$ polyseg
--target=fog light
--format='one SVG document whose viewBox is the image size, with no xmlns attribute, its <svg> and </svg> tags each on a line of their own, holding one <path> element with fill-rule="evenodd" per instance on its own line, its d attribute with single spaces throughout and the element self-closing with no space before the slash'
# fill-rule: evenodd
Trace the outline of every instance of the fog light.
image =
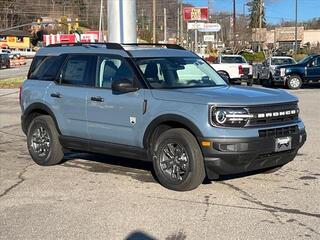
<svg viewBox="0 0 320 240">
<path fill-rule="evenodd" d="M 234 144 L 220 144 L 220 149 L 221 151 L 236 152 L 243 152 L 248 151 L 248 143 L 238 143 Z"/>
</svg>

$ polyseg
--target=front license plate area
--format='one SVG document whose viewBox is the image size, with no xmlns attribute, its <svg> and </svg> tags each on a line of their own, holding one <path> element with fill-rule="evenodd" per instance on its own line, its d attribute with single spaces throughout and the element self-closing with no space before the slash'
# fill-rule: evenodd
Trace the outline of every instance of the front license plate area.
<svg viewBox="0 0 320 240">
<path fill-rule="evenodd" d="M 279 152 L 286 151 L 291 149 L 292 137 L 284 137 L 280 138 L 276 138 L 275 143 L 275 152 Z"/>
</svg>

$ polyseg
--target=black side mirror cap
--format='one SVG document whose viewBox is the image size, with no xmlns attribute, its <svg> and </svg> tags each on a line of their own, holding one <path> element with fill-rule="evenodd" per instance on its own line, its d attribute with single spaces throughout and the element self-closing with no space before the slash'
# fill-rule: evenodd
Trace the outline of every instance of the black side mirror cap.
<svg viewBox="0 0 320 240">
<path fill-rule="evenodd" d="M 112 82 L 112 87 L 111 85 L 112 91 L 120 93 L 125 93 L 138 91 L 140 89 L 137 87 L 133 86 L 133 81 L 128 79 L 120 79 L 122 80 L 117 80 Z"/>
</svg>

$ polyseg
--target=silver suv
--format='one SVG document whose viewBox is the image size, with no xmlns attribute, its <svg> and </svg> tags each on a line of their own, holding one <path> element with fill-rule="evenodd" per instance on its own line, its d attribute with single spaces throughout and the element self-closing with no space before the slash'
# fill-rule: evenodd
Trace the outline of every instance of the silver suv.
<svg viewBox="0 0 320 240">
<path fill-rule="evenodd" d="M 294 159 L 300 147 L 304 144 L 306 137 L 305 127 L 299 116 L 298 99 L 285 91 L 228 85 L 209 64 L 195 54 L 176 45 L 149 45 L 104 43 L 97 44 L 53 45 L 40 49 L 32 62 L 28 76 L 21 89 L 22 129 L 26 133 L 28 149 L 34 161 L 40 165 L 54 165 L 62 161 L 65 151 L 69 150 L 100 153 L 142 160 L 152 161 L 158 181 L 167 188 L 180 191 L 192 190 L 201 184 L 206 176 L 210 179 L 217 179 L 220 175 L 244 172 L 284 165 Z"/>
</svg>

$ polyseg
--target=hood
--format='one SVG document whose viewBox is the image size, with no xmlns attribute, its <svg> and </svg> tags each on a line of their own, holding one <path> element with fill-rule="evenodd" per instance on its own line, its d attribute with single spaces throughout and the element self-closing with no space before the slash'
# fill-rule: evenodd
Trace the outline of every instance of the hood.
<svg viewBox="0 0 320 240">
<path fill-rule="evenodd" d="M 219 87 L 195 88 L 173 89 L 152 89 L 152 94 L 154 98 L 167 101 L 186 102 L 198 104 L 206 104 L 228 105 L 239 106 L 260 105 L 280 103 L 293 102 L 298 100 L 296 97 L 284 90 L 279 90 L 263 88 L 246 87 L 238 86 L 223 86 Z"/>
<path fill-rule="evenodd" d="M 275 67 L 275 69 L 279 69 L 284 67 L 288 68 L 286 67 L 304 67 L 304 65 L 300 64 L 288 64 L 286 65 L 279 65 Z"/>
</svg>

